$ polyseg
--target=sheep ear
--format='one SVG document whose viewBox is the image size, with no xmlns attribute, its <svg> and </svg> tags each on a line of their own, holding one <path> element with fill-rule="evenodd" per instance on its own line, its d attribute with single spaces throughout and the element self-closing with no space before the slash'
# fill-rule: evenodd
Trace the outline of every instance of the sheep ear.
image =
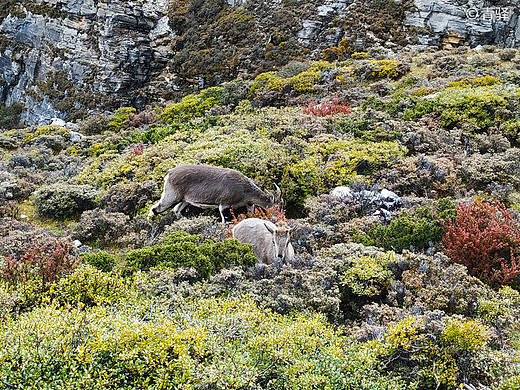
<svg viewBox="0 0 520 390">
<path fill-rule="evenodd" d="M 266 223 L 264 221 L 264 225 L 268 231 L 272 234 L 274 234 L 275 230 Z"/>
</svg>

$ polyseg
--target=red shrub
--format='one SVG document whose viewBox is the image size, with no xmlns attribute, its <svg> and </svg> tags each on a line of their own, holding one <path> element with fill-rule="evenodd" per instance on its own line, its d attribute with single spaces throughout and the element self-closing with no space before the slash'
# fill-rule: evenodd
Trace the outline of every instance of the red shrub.
<svg viewBox="0 0 520 390">
<path fill-rule="evenodd" d="M 472 204 L 462 204 L 457 207 L 457 216 L 455 221 L 443 221 L 445 232 L 442 245 L 445 252 L 453 261 L 465 265 L 471 275 L 478 277 L 483 281 L 492 285 L 503 284 L 513 284 L 516 276 L 520 274 L 520 265 L 519 258 L 514 256 L 520 251 L 520 226 L 513 213 L 509 210 L 500 201 L 487 202 L 477 199 Z"/>
<path fill-rule="evenodd" d="M 249 213 L 249 212 L 241 214 L 235 215 L 232 209 L 230 210 L 233 217 L 231 224 L 228 228 L 226 234 L 228 237 L 232 237 L 232 230 L 235 225 L 247 218 L 257 218 L 261 219 L 268 220 L 274 223 L 281 221 L 287 221 L 285 215 L 285 211 L 278 205 L 271 207 L 267 207 L 263 209 L 259 207 L 255 207 L 254 213 Z"/>
<path fill-rule="evenodd" d="M 303 113 L 321 117 L 330 115 L 334 115 L 342 113 L 345 114 L 350 114 L 352 111 L 351 107 L 348 103 L 339 102 L 338 99 L 334 99 L 330 102 L 324 102 L 320 103 L 314 102 L 309 102 L 307 106 L 303 108 Z"/>
<path fill-rule="evenodd" d="M 132 153 L 137 156 L 142 155 L 144 151 L 145 147 L 145 146 L 140 140 L 140 142 L 134 145 L 132 149 Z"/>
<path fill-rule="evenodd" d="M 61 277 L 73 271 L 76 267 L 78 263 L 78 258 L 72 255 L 73 249 L 73 244 L 66 242 L 53 241 L 30 249 L 25 249 L 22 255 L 18 257 L 9 255 L 3 264 L 0 264 L 0 278 L 14 285 L 25 282 L 29 280 L 35 280 L 41 282 L 41 290 L 45 290 L 47 285 L 57 280 Z"/>
</svg>

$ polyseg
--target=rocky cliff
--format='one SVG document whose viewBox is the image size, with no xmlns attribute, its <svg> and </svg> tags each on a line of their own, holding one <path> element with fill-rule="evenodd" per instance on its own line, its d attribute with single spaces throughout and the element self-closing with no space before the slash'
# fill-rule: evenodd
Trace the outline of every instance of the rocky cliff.
<svg viewBox="0 0 520 390">
<path fill-rule="evenodd" d="M 11 106 L 14 102 L 23 104 L 22 120 L 27 124 L 48 123 L 51 118 L 58 117 L 73 120 L 84 117 L 91 111 L 112 110 L 125 104 L 141 108 L 149 102 L 174 98 L 177 93 L 241 76 L 252 77 L 258 72 L 275 69 L 291 60 L 347 58 L 352 52 L 374 48 L 397 51 L 404 47 L 414 50 L 444 46 L 491 44 L 503 47 L 517 47 L 520 41 L 519 1 L 503 2 L 452 0 L 421 0 L 381 1 L 327 0 L 315 1 L 285 0 L 268 2 L 224 0 L 118 0 L 109 2 L 98 0 L 6 0 L 0 7 L 0 105 Z"/>
</svg>

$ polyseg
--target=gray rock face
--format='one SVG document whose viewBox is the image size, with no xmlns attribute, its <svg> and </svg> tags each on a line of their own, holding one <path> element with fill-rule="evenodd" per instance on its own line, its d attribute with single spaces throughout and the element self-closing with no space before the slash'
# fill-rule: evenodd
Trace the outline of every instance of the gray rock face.
<svg viewBox="0 0 520 390">
<path fill-rule="evenodd" d="M 331 21 L 336 17 L 342 15 L 350 4 L 354 3 L 355 0 L 324 0 L 317 8 L 317 12 L 312 19 L 307 19 L 302 21 L 302 28 L 298 33 L 298 39 L 302 42 L 305 47 L 311 48 L 324 39 L 333 45 L 337 44 L 337 40 L 341 35 L 340 29 L 336 29 L 331 35 L 329 30 L 333 29 Z"/>
<path fill-rule="evenodd" d="M 124 1 L 98 2 L 91 0 L 43 0 L 46 5 L 56 7 L 64 17 L 52 17 L 48 15 L 36 15 L 19 5 L 23 17 L 18 13 L 5 17 L 0 23 L 0 33 L 11 42 L 0 54 L 0 76 L 4 81 L 0 91 L 0 103 L 8 105 L 14 101 L 23 102 L 26 108 L 22 118 L 28 124 L 47 123 L 52 117 L 63 117 L 65 113 L 54 107 L 51 102 L 53 95 L 58 94 L 60 98 L 69 97 L 72 102 L 66 111 L 82 108 L 95 108 L 96 103 L 104 105 L 112 103 L 117 106 L 123 103 L 137 105 L 142 104 L 145 86 L 154 77 L 159 77 L 168 59 L 168 53 L 165 49 L 174 35 L 168 25 L 167 14 L 169 1 L 128 2 Z M 69 82 L 66 90 L 61 90 L 60 80 L 50 80 L 52 74 L 58 77 L 65 77 Z"/>
<path fill-rule="evenodd" d="M 518 25 L 519 1 L 512 1 L 507 5 L 497 6 L 495 2 L 479 0 L 475 1 L 435 0 L 415 0 L 415 11 L 407 13 L 406 26 L 424 28 L 428 32 L 419 36 L 421 43 L 427 45 L 438 45 L 443 37 L 449 34 L 456 34 L 462 37 L 471 46 L 491 44 L 501 47 L 518 47 L 520 43 L 520 25 Z"/>
</svg>

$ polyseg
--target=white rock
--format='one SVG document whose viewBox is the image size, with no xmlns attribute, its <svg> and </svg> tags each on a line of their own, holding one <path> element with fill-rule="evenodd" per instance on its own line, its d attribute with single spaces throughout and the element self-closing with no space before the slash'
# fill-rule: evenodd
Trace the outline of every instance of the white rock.
<svg viewBox="0 0 520 390">
<path fill-rule="evenodd" d="M 72 142 L 76 142 L 86 137 L 79 132 L 71 131 L 70 141 Z"/>
<path fill-rule="evenodd" d="M 59 118 L 51 118 L 51 122 L 50 125 L 62 127 L 65 127 L 66 123 L 63 119 Z"/>
<path fill-rule="evenodd" d="M 331 194 L 343 200 L 345 199 L 350 198 L 353 196 L 352 192 L 349 187 L 345 186 L 338 186 L 333 190 Z"/>
</svg>

